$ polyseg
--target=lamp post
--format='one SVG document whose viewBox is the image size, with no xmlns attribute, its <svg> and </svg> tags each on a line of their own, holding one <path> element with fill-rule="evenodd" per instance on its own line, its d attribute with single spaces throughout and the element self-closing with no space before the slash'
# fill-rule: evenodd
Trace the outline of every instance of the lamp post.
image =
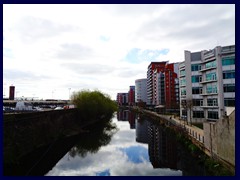
<svg viewBox="0 0 240 180">
<path fill-rule="evenodd" d="M 4 94 L 3 95 L 5 99 L 5 95 L 6 83 L 4 83 Z"/>
<path fill-rule="evenodd" d="M 17 95 L 19 92 L 18 90 L 16 93 L 16 101 L 17 99 Z"/>
<path fill-rule="evenodd" d="M 52 98 L 53 100 L 53 95 L 55 90 L 52 90 Z"/>
</svg>

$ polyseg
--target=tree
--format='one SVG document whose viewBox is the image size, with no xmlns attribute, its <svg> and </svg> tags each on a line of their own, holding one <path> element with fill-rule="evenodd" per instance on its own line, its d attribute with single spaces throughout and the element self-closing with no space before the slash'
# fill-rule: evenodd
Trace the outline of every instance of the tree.
<svg viewBox="0 0 240 180">
<path fill-rule="evenodd" d="M 97 90 L 93 91 L 85 90 L 83 90 L 79 92 L 74 92 L 71 98 L 72 103 L 78 108 L 83 118 L 86 119 L 111 118 L 113 114 L 117 109 L 117 104 L 113 101 L 111 100 L 110 96 L 101 92 Z"/>
<path fill-rule="evenodd" d="M 187 100 L 183 100 L 181 103 L 181 104 L 184 110 L 185 109 L 187 112 L 187 124 L 188 122 L 188 110 L 189 112 L 189 122 L 191 126 L 192 124 L 192 114 L 193 104 L 193 100 L 191 99 L 185 99 Z"/>
</svg>

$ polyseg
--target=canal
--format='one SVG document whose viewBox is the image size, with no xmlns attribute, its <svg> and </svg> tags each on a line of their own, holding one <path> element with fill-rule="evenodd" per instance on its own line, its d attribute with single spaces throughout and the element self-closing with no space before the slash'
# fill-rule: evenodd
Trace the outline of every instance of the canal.
<svg viewBox="0 0 240 180">
<path fill-rule="evenodd" d="M 115 114 L 110 123 L 104 125 L 98 124 L 89 128 L 84 135 L 78 138 L 75 144 L 44 176 L 198 176 L 207 175 L 202 164 L 198 162 L 184 146 L 179 143 L 171 132 L 167 131 L 166 127 L 156 124 L 147 117 L 138 115 L 128 110 L 122 110 Z"/>
</svg>

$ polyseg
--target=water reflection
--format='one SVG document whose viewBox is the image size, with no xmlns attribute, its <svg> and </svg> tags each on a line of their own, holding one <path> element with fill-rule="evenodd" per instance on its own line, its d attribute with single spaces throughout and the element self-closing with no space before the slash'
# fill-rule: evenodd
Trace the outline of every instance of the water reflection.
<svg viewBox="0 0 240 180">
<path fill-rule="evenodd" d="M 178 169 L 177 166 L 178 159 L 177 156 L 177 144 L 176 137 L 175 137 L 168 132 L 167 132 L 166 128 L 165 128 L 161 126 L 156 126 L 152 124 L 148 126 L 148 136 L 149 142 L 148 140 L 149 145 L 148 148 L 149 152 L 150 160 L 154 168 L 165 168 Z"/>
<path fill-rule="evenodd" d="M 46 174 L 48 176 L 117 176 L 177 176 L 182 175 L 182 171 L 174 171 L 168 168 L 164 168 L 154 169 L 150 161 L 148 148 L 148 144 L 140 143 L 136 142 L 136 132 L 129 123 L 133 123 L 135 125 L 135 121 L 127 119 L 136 115 L 129 115 L 129 112 L 125 111 L 125 115 L 123 112 L 122 114 L 125 119 L 121 117 L 121 114 L 117 114 L 113 119 L 113 123 L 116 123 L 119 131 L 114 131 L 110 140 L 107 138 L 103 138 L 105 141 L 97 140 L 101 134 L 90 135 L 89 137 L 85 137 L 87 141 L 83 140 L 79 141 L 80 143 L 70 150 L 56 165 L 53 169 Z M 94 148 L 91 147 L 91 142 L 96 140 L 96 144 Z M 146 139 L 143 135 L 145 133 L 142 133 L 142 138 L 145 143 Z M 142 130 L 145 129 L 145 122 L 142 122 L 143 126 Z M 135 127 L 140 127 L 137 120 L 137 126 Z M 144 130 L 143 132 L 147 133 L 148 131 Z M 95 133 L 95 130 L 91 131 Z"/>
<path fill-rule="evenodd" d="M 110 121 L 106 120 L 107 121 L 102 121 L 89 127 L 88 128 L 88 132 L 84 135 L 86 136 L 81 136 L 76 143 L 75 147 L 73 148 L 69 151 L 69 155 L 72 157 L 74 157 L 77 155 L 84 157 L 88 154 L 86 153 L 95 153 L 99 151 L 100 147 L 109 144 L 114 133 L 116 133 L 117 129 L 116 124 L 115 124 Z"/>
<path fill-rule="evenodd" d="M 135 129 L 135 125 L 136 113 L 133 112 L 129 110 L 119 110 L 117 113 L 117 117 L 118 121 L 128 121 L 130 125 L 130 129 Z"/>
</svg>

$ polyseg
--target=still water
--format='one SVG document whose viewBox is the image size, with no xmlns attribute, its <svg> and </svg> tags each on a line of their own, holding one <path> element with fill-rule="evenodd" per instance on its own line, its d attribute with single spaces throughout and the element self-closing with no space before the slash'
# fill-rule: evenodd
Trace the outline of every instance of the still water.
<svg viewBox="0 0 240 180">
<path fill-rule="evenodd" d="M 45 176 L 173 176 L 196 175 L 203 175 L 204 173 L 201 167 L 196 167 L 192 164 L 193 160 L 185 150 L 183 150 L 177 145 L 176 138 L 165 132 L 164 127 L 152 124 L 146 117 L 140 117 L 133 113 L 127 110 L 118 112 L 113 118 L 110 125 L 98 134 L 97 130 L 99 127 L 92 127 L 90 131 L 81 139 L 75 145 Z"/>
</svg>

